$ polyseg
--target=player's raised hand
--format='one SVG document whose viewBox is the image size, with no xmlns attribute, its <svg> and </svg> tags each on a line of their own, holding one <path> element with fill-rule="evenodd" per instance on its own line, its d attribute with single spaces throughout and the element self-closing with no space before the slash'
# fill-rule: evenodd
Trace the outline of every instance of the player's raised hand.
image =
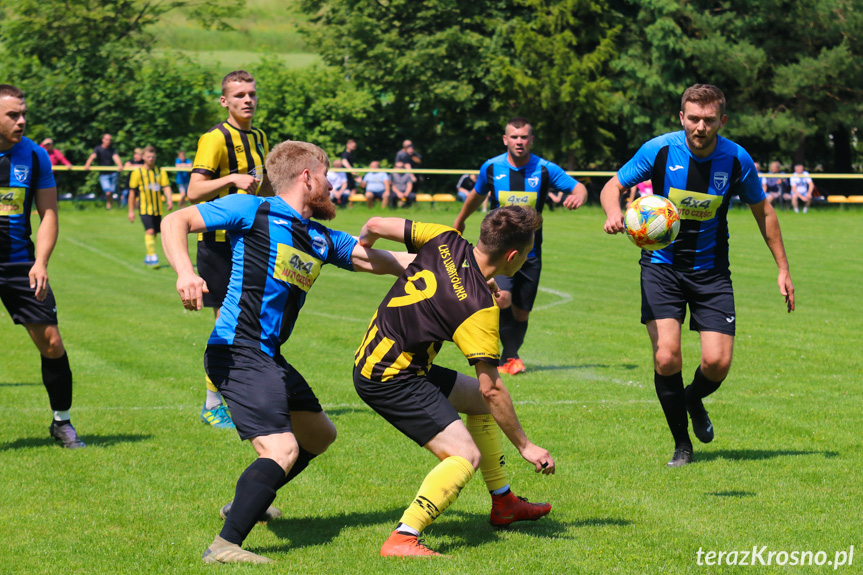
<svg viewBox="0 0 863 575">
<path fill-rule="evenodd" d="M 233 174 L 233 184 L 239 189 L 251 194 L 255 194 L 260 183 L 261 183 L 261 179 L 259 179 L 254 176 L 247 174 Z"/>
<path fill-rule="evenodd" d="M 178 275 L 176 287 L 182 302 L 185 309 L 192 311 L 198 311 L 202 309 L 203 305 L 203 293 L 209 293 L 206 283 L 201 277 L 193 273 Z"/>
<path fill-rule="evenodd" d="M 548 451 L 541 447 L 531 443 L 529 443 L 521 452 L 522 457 L 529 462 L 535 465 L 535 471 L 547 475 L 554 474 L 556 470 L 555 463 Z"/>
</svg>

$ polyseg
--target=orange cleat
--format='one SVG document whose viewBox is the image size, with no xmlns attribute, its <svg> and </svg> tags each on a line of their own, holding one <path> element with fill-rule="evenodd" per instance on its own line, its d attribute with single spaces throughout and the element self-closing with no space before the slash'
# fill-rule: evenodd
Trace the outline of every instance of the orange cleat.
<svg viewBox="0 0 863 575">
<path fill-rule="evenodd" d="M 548 514 L 551 510 L 551 505 L 547 503 L 530 503 L 526 498 L 515 496 L 511 490 L 503 495 L 492 495 L 492 508 L 490 518 L 490 523 L 494 526 L 505 526 L 515 522 L 528 520 L 535 521 Z"/>
<path fill-rule="evenodd" d="M 504 365 L 499 367 L 499 372 L 506 373 L 511 375 L 515 375 L 526 371 L 526 367 L 520 358 L 508 358 Z"/>
<path fill-rule="evenodd" d="M 383 545 L 380 552 L 381 556 L 408 557 L 417 557 L 442 556 L 442 555 L 428 548 L 419 541 L 418 537 L 408 533 L 400 532 L 396 530 L 392 532 Z"/>
</svg>

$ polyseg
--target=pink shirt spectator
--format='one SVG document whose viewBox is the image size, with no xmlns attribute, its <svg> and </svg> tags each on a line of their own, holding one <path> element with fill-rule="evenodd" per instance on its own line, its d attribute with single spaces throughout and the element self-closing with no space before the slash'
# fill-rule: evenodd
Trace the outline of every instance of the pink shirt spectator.
<svg viewBox="0 0 863 575">
<path fill-rule="evenodd" d="M 62 164 L 66 166 L 71 166 L 71 163 L 59 149 L 54 148 L 53 141 L 50 139 L 45 139 L 40 145 L 47 152 L 52 165 L 55 166 Z"/>
<path fill-rule="evenodd" d="M 640 197 L 648 196 L 649 195 L 653 195 L 653 190 L 652 183 L 649 179 L 636 185 L 637 190 Z"/>
</svg>

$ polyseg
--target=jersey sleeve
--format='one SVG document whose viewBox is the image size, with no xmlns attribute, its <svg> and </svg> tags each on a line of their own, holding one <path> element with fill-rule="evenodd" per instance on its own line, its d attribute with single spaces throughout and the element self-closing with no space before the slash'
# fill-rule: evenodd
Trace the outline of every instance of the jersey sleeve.
<svg viewBox="0 0 863 575">
<path fill-rule="evenodd" d="M 224 146 L 224 141 L 218 131 L 215 130 L 204 134 L 199 138 L 198 147 L 193 165 L 192 173 L 197 173 L 205 175 L 211 178 L 218 173 L 221 162 L 221 157 Z"/>
<path fill-rule="evenodd" d="M 757 204 L 764 200 L 766 197 L 751 156 L 743 149 L 739 147 L 738 157 L 741 167 L 741 177 L 735 191 L 742 202 L 748 204 Z"/>
<path fill-rule="evenodd" d="M 131 174 L 129 182 L 129 188 L 137 190 L 140 188 L 141 184 L 140 170 L 136 168 Z"/>
<path fill-rule="evenodd" d="M 578 183 L 578 181 L 569 175 L 559 166 L 553 163 L 549 162 L 547 166 L 548 170 L 551 187 L 559 191 L 567 192 L 567 193 L 571 192 Z"/>
<path fill-rule="evenodd" d="M 170 186 L 170 183 L 168 173 L 164 171 L 160 170 L 160 185 L 162 189 L 163 189 Z"/>
<path fill-rule="evenodd" d="M 250 229 L 254 222 L 256 212 L 262 200 L 255 196 L 244 194 L 232 194 L 215 200 L 195 205 L 204 220 L 207 231 L 220 230 L 235 230 Z"/>
<path fill-rule="evenodd" d="M 39 163 L 39 181 L 37 182 L 36 189 L 46 189 L 56 186 L 52 165 L 49 157 L 46 151 L 40 147 L 37 147 L 37 160 Z"/>
<path fill-rule="evenodd" d="M 269 154 L 269 147 L 267 138 L 265 133 L 261 130 L 261 134 L 264 150 L 264 161 L 262 169 L 263 170 L 263 174 L 267 174 L 266 163 L 266 159 Z"/>
<path fill-rule="evenodd" d="M 459 348 L 471 366 L 481 361 L 497 366 L 500 358 L 498 343 L 499 339 L 499 308 L 495 305 L 479 310 L 468 318 L 458 327 L 453 336 L 453 341 Z"/>
<path fill-rule="evenodd" d="M 646 142 L 639 150 L 617 173 L 618 179 L 622 187 L 630 188 L 643 181 L 649 179 L 652 173 L 654 162 L 659 151 L 665 144 L 665 140 L 660 137 Z"/>
<path fill-rule="evenodd" d="M 459 233 L 455 229 L 448 226 L 437 224 L 427 224 L 419 222 L 414 222 L 410 220 L 405 220 L 405 244 L 409 253 L 416 253 L 428 242 L 439 235 L 448 232 L 452 232 Z"/>
<path fill-rule="evenodd" d="M 329 230 L 333 248 L 329 251 L 326 263 L 332 264 L 349 271 L 354 271 L 352 260 L 352 253 L 358 242 L 354 237 L 347 233 L 335 230 Z"/>
<path fill-rule="evenodd" d="M 486 161 L 481 167 L 475 183 L 474 190 L 477 194 L 485 196 L 489 193 L 489 183 L 487 179 L 487 173 L 490 165 L 490 161 Z"/>
</svg>

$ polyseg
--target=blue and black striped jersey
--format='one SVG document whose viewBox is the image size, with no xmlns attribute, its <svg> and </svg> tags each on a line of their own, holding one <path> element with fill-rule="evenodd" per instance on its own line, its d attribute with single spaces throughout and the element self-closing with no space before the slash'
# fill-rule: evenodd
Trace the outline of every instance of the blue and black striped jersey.
<svg viewBox="0 0 863 575">
<path fill-rule="evenodd" d="M 47 152 L 27 137 L 23 137 L 21 141 L 8 150 L 0 152 L 0 263 L 12 263 L 35 261 L 35 247 L 31 239 L 31 230 L 30 217 L 36 190 L 55 187 L 55 181 Z"/>
<path fill-rule="evenodd" d="M 357 241 L 347 233 L 331 230 L 316 222 L 304 219 L 281 198 L 234 194 L 216 200 L 196 205 L 209 231 L 220 229 L 229 231 L 232 250 L 232 271 L 227 293 L 220 314 L 208 343 L 257 347 L 272 357 L 279 354 L 281 345 L 288 339 L 308 293 L 320 273 L 322 265 L 330 263 L 353 272 L 351 255 Z"/>
<path fill-rule="evenodd" d="M 578 181 L 566 174 L 564 170 L 555 164 L 532 154 L 527 164 L 518 169 L 509 163 L 507 152 L 488 160 L 482 165 L 475 186 L 476 193 L 482 195 L 490 194 L 490 208 L 511 205 L 531 206 L 538 212 L 542 212 L 550 188 L 568 193 L 577 185 Z M 542 229 L 536 231 L 534 247 L 528 257 L 541 256 Z"/>
<path fill-rule="evenodd" d="M 681 227 L 676 240 L 664 249 L 652 251 L 643 250 L 641 262 L 669 264 L 675 268 L 686 271 L 709 269 L 727 270 L 729 265 L 727 212 L 731 198 L 736 195 L 746 204 L 756 204 L 766 199 L 753 161 L 747 152 L 737 144 L 718 135 L 716 150 L 707 158 L 697 158 L 687 147 L 683 130 L 659 136 L 645 143 L 632 159 L 618 171 L 617 176 L 621 186 L 628 188 L 648 179 L 652 181 L 654 193 L 668 198 L 677 206 L 681 219 Z"/>
</svg>

